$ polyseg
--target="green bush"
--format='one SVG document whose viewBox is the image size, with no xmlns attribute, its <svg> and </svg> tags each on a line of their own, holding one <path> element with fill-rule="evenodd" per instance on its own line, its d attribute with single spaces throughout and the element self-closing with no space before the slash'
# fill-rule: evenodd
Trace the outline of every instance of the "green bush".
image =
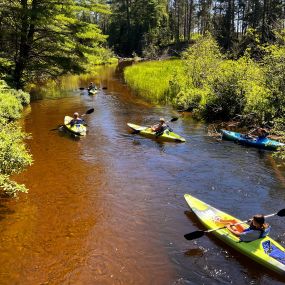
<svg viewBox="0 0 285 285">
<path fill-rule="evenodd" d="M 0 90 L 0 114 L 1 118 L 3 118 L 7 120 L 12 120 L 19 119 L 21 116 L 23 109 L 23 107 L 19 100 L 9 92 L 6 92 L 2 90 Z"/>
<path fill-rule="evenodd" d="M 1 125 L 0 138 L 0 165 L 1 173 L 9 175 L 16 173 L 18 173 L 23 170 L 23 168 L 31 164 L 31 156 L 26 150 L 25 143 L 24 145 L 23 141 L 27 136 L 22 132 L 20 127 L 15 123 L 9 123 Z"/>
<path fill-rule="evenodd" d="M 29 104 L 30 100 L 29 94 L 20 90 L 20 92 L 10 88 L 4 81 L 0 80 L 0 186 L 4 192 L 10 195 L 15 195 L 18 191 L 27 192 L 27 190 L 24 185 L 17 184 L 16 182 L 10 180 L 10 175 L 17 174 L 32 163 L 32 158 L 26 148 L 24 141 L 27 135 L 21 129 L 15 121 L 20 118 L 23 110 L 23 106 Z"/>
</svg>

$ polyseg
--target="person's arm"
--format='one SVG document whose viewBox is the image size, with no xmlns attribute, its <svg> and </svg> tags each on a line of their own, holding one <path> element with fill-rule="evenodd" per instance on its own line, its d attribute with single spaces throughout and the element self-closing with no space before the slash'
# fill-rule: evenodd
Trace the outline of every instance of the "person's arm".
<svg viewBox="0 0 285 285">
<path fill-rule="evenodd" d="M 247 135 L 247 136 L 251 136 L 251 134 L 255 132 L 260 128 L 254 128 L 254 129 L 248 132 Z"/>
<path fill-rule="evenodd" d="M 153 125 L 152 127 L 151 125 L 151 130 L 155 132 L 156 130 L 157 132 L 158 126 L 159 125 Z"/>
<path fill-rule="evenodd" d="M 237 236 L 240 237 L 241 233 L 238 231 L 234 229 L 233 228 L 234 225 L 227 225 L 227 229 L 232 233 Z"/>
<path fill-rule="evenodd" d="M 71 127 L 74 122 L 74 119 L 70 120 L 66 125 L 71 125 Z"/>
</svg>

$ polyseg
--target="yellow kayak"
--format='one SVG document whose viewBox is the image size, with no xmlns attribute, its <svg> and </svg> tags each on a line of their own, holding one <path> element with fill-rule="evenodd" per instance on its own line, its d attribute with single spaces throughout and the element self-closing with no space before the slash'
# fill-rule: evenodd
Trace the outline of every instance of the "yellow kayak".
<svg viewBox="0 0 285 285">
<path fill-rule="evenodd" d="M 127 124 L 131 129 L 145 137 L 152 138 L 159 140 L 166 141 L 180 142 L 184 142 L 186 141 L 184 138 L 177 134 L 169 130 L 165 130 L 162 135 L 157 136 L 156 132 L 152 131 L 151 128 L 137 125 L 136 124 L 128 123 Z"/>
<path fill-rule="evenodd" d="M 285 276 L 285 249 L 278 243 L 268 236 L 249 242 L 241 242 L 238 237 L 233 234 L 227 229 L 223 228 L 212 232 L 215 236 L 227 244 L 248 257 L 262 265 L 276 272 Z M 219 219 L 227 220 L 231 220 L 235 219 L 239 222 L 243 222 L 234 217 L 213 207 L 194 197 L 186 193 L 184 196 L 189 206 L 204 226 L 208 229 L 213 229 L 225 226 L 219 222 Z M 243 226 L 246 227 L 247 225 Z"/>
<path fill-rule="evenodd" d="M 89 90 L 88 89 L 88 94 L 91 95 L 96 95 L 98 92 L 98 90 L 94 88 Z"/>
<path fill-rule="evenodd" d="M 85 125 L 83 124 L 74 124 L 72 127 L 69 123 L 73 118 L 69 116 L 65 116 L 64 119 L 64 126 L 63 124 L 64 129 L 73 134 L 79 136 L 85 136 L 87 131 L 87 129 Z"/>
</svg>

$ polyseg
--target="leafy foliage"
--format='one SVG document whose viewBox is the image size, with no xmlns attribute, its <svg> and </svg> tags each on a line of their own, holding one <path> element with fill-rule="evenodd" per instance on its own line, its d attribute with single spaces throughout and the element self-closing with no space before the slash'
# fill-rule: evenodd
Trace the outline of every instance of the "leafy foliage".
<svg viewBox="0 0 285 285">
<path fill-rule="evenodd" d="M 141 55 L 142 53 L 152 55 L 156 54 L 156 49 L 163 43 L 168 42 L 169 34 L 167 3 L 165 0 L 144 0 L 130 1 L 128 0 L 124 1 L 120 0 L 115 2 L 111 5 L 112 13 L 108 27 L 108 30 L 110 35 L 109 40 L 110 45 L 114 47 L 115 52 L 121 54 L 130 56 L 134 52 Z"/>
<path fill-rule="evenodd" d="M 3 81 L 0 81 L 0 154 L 0 186 L 4 191 L 6 193 L 10 195 L 15 195 L 17 191 L 27 192 L 27 190 L 24 185 L 19 185 L 14 181 L 10 180 L 9 176 L 20 172 L 32 163 L 32 159 L 24 143 L 24 139 L 28 136 L 21 129 L 18 124 L 13 121 L 20 118 L 23 110 L 23 105 L 29 104 L 29 94 L 20 90 L 18 91 L 9 88 L 7 84 Z"/>
<path fill-rule="evenodd" d="M 237 115 L 245 115 L 253 112 L 255 121 L 260 123 L 270 119 L 271 111 L 269 107 L 272 93 L 266 81 L 266 75 L 264 67 L 251 59 L 248 54 L 238 60 L 230 60 L 223 57 L 216 42 L 213 37 L 208 34 L 203 37 L 199 37 L 194 45 L 188 48 L 183 55 L 182 61 L 175 61 L 175 68 L 171 66 L 172 61 L 167 61 L 163 63 L 147 63 L 135 65 L 126 70 L 125 75 L 128 83 L 133 87 L 141 94 L 157 101 L 156 97 L 160 97 L 159 101 L 170 101 L 180 109 L 193 111 L 198 116 L 208 120 L 226 120 L 231 119 Z M 158 86 L 162 86 L 160 82 L 161 78 L 165 78 L 162 89 L 157 91 Z M 160 69 L 154 68 L 159 64 Z"/>
<path fill-rule="evenodd" d="M 0 71 L 6 75 L 6 79 L 18 89 L 22 87 L 28 82 L 51 77 L 55 77 L 69 72 L 78 73 L 83 71 L 88 61 L 93 59 L 95 64 L 108 60 L 108 56 L 113 56 L 103 48 L 106 38 L 96 24 L 94 20 L 97 13 L 110 13 L 106 5 L 98 4 L 94 1 L 87 1 L 65 0 L 58 1 L 50 0 L 39 1 L 35 0 L 11 1 L 4 0 L 1 6 L 0 18 L 1 16 L 0 41 L 1 48 L 0 57 Z"/>
</svg>

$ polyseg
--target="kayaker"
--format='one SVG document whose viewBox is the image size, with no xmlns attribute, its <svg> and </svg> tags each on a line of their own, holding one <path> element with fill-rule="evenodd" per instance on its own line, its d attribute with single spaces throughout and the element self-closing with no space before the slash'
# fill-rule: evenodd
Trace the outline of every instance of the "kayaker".
<svg viewBox="0 0 285 285">
<path fill-rule="evenodd" d="M 88 91 L 93 90 L 93 89 L 96 90 L 97 89 L 96 85 L 92 82 L 91 81 L 88 87 Z"/>
<path fill-rule="evenodd" d="M 237 236 L 240 237 L 240 241 L 248 242 L 264 237 L 268 235 L 271 227 L 266 223 L 265 224 L 265 219 L 263 215 L 254 215 L 251 221 L 249 228 L 244 228 L 240 225 L 233 225 L 239 221 L 234 220 L 230 222 L 231 223 L 227 225 L 227 229 L 232 233 Z"/>
<path fill-rule="evenodd" d="M 266 138 L 269 134 L 269 133 L 265 128 L 259 127 L 255 129 L 248 133 L 248 137 L 251 133 L 252 134 L 256 135 L 258 140 L 261 140 Z"/>
<path fill-rule="evenodd" d="M 167 129 L 169 129 L 169 127 L 165 121 L 165 119 L 164 118 L 160 118 L 159 121 L 159 123 L 155 125 L 151 126 L 151 130 L 154 132 L 156 132 L 156 135 L 160 135 Z"/>
<path fill-rule="evenodd" d="M 78 112 L 76 112 L 73 114 L 73 118 L 69 123 L 69 125 L 74 126 L 76 124 L 83 124 L 84 122 L 85 121 L 81 118 L 80 117 Z"/>
<path fill-rule="evenodd" d="M 267 130 L 264 128 L 259 128 L 258 127 L 257 132 L 258 139 L 262 139 L 266 138 L 269 134 Z"/>
</svg>

